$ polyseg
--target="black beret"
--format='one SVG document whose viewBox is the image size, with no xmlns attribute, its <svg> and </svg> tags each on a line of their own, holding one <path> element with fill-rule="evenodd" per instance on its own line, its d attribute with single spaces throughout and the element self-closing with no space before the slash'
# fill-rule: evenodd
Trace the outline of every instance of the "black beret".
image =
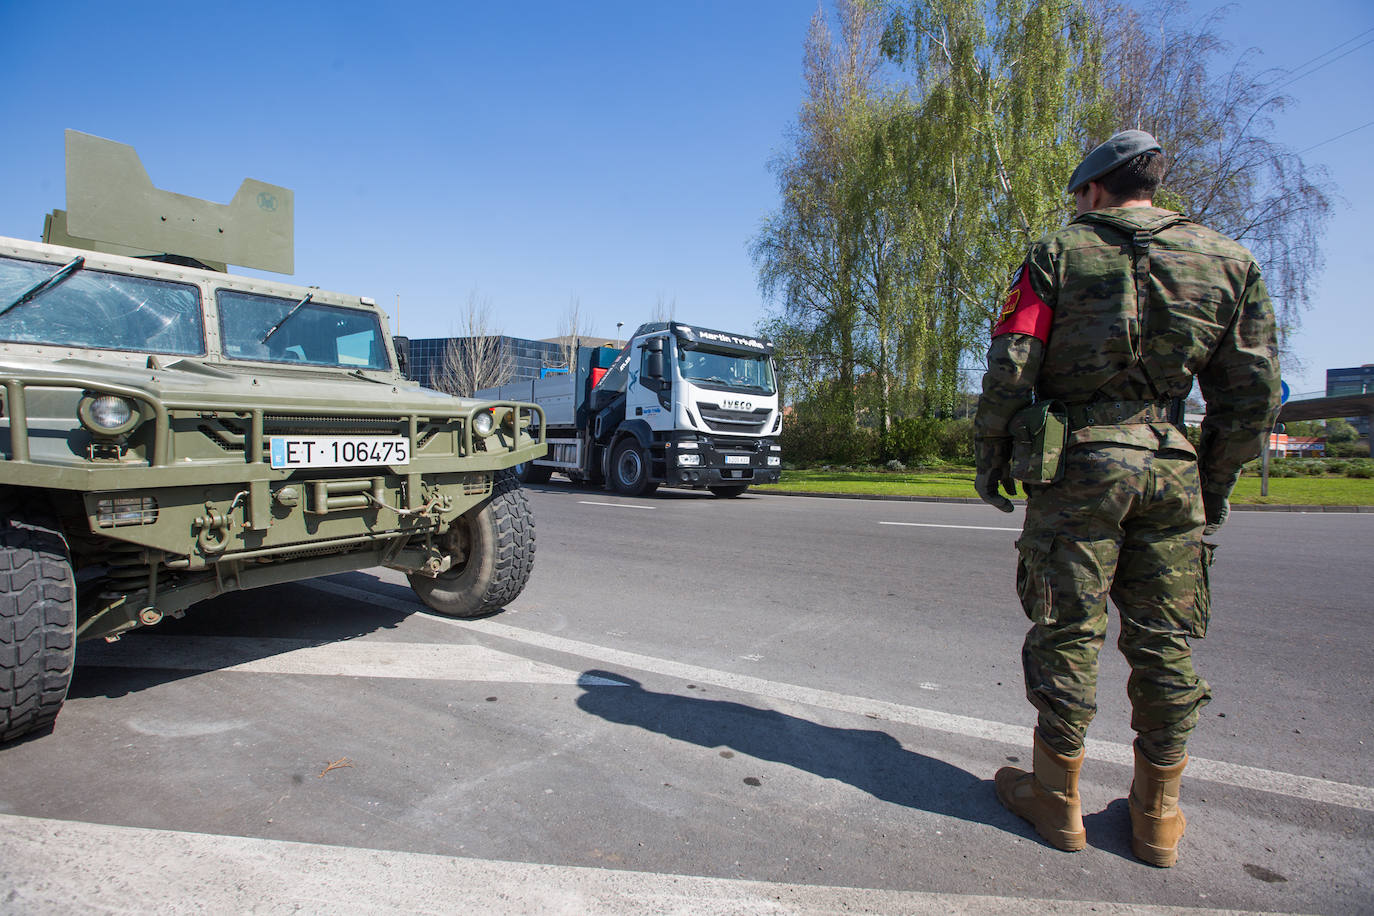
<svg viewBox="0 0 1374 916">
<path fill-rule="evenodd" d="M 1144 131 L 1131 129 L 1119 132 L 1091 151 L 1072 173 L 1067 190 L 1072 193 L 1087 182 L 1097 179 L 1142 153 L 1153 150 L 1162 151 L 1162 147 L 1152 135 Z"/>
</svg>

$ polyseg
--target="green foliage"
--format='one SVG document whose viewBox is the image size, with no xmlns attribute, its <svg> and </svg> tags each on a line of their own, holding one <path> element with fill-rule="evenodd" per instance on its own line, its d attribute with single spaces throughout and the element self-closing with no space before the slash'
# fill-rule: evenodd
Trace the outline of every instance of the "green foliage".
<svg viewBox="0 0 1374 916">
<path fill-rule="evenodd" d="M 1370 450 L 1368 446 L 1355 441 L 1334 443 L 1328 442 L 1326 452 L 1333 457 L 1342 458 L 1370 458 Z"/>
<path fill-rule="evenodd" d="M 1359 437 L 1358 430 L 1345 419 L 1336 418 L 1325 420 L 1325 435 L 1328 445 L 1355 443 Z"/>
<path fill-rule="evenodd" d="M 909 464 L 928 463 L 939 456 L 940 438 L 942 421 L 928 417 L 895 419 L 881 437 L 882 456 L 885 460 L 894 458 Z"/>
<path fill-rule="evenodd" d="M 1307 437 L 1324 437 L 1326 433 L 1322 421 L 1314 420 L 1307 421 L 1292 421 L 1284 424 L 1284 431 L 1291 435 Z"/>
<path fill-rule="evenodd" d="M 1374 478 L 1374 461 L 1364 460 L 1360 460 L 1351 462 L 1344 475 L 1351 478 L 1368 479 Z"/>
</svg>

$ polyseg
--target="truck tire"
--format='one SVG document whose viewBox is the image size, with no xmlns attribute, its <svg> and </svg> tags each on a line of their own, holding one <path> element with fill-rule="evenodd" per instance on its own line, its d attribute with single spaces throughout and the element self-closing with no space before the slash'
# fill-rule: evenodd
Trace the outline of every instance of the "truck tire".
<svg viewBox="0 0 1374 916">
<path fill-rule="evenodd" d="M 749 484 L 741 485 L 722 485 L 710 486 L 708 489 L 716 496 L 722 498 L 731 498 L 738 497 L 747 490 Z"/>
<path fill-rule="evenodd" d="M 651 481 L 649 459 L 634 438 L 627 438 L 618 444 L 613 454 L 610 471 L 612 484 L 615 490 L 621 494 L 636 497 L 647 495 L 657 489 L 657 484 Z"/>
<path fill-rule="evenodd" d="M 420 599 L 431 609 L 442 615 L 463 618 L 477 617 L 498 611 L 516 598 L 526 585 L 533 565 L 535 549 L 535 526 L 527 499 L 512 469 L 496 471 L 491 499 L 474 514 L 465 515 L 453 524 L 447 537 L 458 540 L 464 560 L 436 578 L 417 573 L 409 574 L 410 583 Z"/>
<path fill-rule="evenodd" d="M 0 495 L 0 743 L 51 727 L 66 697 L 74 665 L 76 606 L 74 578 L 65 541 L 51 513 L 10 493 Z"/>
<path fill-rule="evenodd" d="M 538 466 L 531 462 L 523 462 L 514 466 L 518 480 L 523 484 L 542 484 L 549 482 L 553 469 L 543 466 Z"/>
</svg>

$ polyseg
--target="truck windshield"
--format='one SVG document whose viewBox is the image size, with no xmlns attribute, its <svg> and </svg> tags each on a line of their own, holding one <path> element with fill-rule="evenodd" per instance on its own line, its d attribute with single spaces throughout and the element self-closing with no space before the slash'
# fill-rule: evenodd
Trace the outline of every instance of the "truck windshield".
<svg viewBox="0 0 1374 916">
<path fill-rule="evenodd" d="M 386 370 L 390 368 L 378 315 L 367 311 L 317 303 L 307 298 L 283 298 L 221 289 L 216 291 L 224 353 L 229 359 L 277 362 L 342 368 Z"/>
<path fill-rule="evenodd" d="M 203 355 L 205 351 L 199 289 L 188 284 L 83 269 L 70 273 L 62 282 L 53 284 L 0 316 L 0 341 L 175 355 Z M 62 265 L 0 257 L 0 303 L 11 303 L 54 274 Z"/>
<path fill-rule="evenodd" d="M 742 355 L 698 347 L 690 350 L 680 346 L 676 349 L 680 377 L 706 387 L 744 391 L 761 394 L 770 395 L 776 392 L 770 358 L 764 355 Z"/>
</svg>

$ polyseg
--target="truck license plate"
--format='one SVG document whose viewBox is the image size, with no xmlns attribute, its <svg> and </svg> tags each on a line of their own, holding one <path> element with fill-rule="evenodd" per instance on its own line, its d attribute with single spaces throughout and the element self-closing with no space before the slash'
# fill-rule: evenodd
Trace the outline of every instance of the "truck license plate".
<svg viewBox="0 0 1374 916">
<path fill-rule="evenodd" d="M 272 468 L 313 468 L 393 465 L 407 465 L 409 461 L 409 440 L 404 437 L 350 436 L 272 436 L 270 440 L 270 463 Z"/>
<path fill-rule="evenodd" d="M 747 465 L 751 462 L 749 456 L 741 455 L 727 455 L 725 458 L 725 464 Z"/>
</svg>

